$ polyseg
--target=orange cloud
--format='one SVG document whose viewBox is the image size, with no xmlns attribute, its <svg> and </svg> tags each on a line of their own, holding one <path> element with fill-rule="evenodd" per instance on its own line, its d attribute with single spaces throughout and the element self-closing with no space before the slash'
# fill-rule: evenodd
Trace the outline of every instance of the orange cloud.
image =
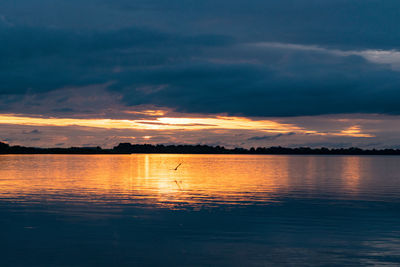
<svg viewBox="0 0 400 267">
<path fill-rule="evenodd" d="M 343 130 L 339 133 L 333 134 L 335 135 L 340 136 L 344 136 L 361 137 L 374 137 L 374 135 L 362 133 L 361 131 L 361 127 L 357 125 L 353 125 L 355 126 L 348 127 L 347 129 Z"/>
<path fill-rule="evenodd" d="M 291 124 L 283 124 L 269 120 L 255 120 L 239 117 L 231 117 L 221 116 L 206 118 L 185 118 L 161 117 L 151 120 L 98 119 L 86 119 L 64 118 L 59 118 L 31 117 L 12 114 L 4 114 L 0 116 L 0 124 L 14 124 L 21 125 L 44 126 L 75 126 L 94 127 L 110 129 L 133 129 L 156 130 L 177 130 L 183 129 L 190 130 L 213 129 L 234 129 L 257 130 L 269 132 L 275 132 L 284 133 L 294 131 L 301 131 L 302 129 Z"/>
<path fill-rule="evenodd" d="M 244 130 L 248 130 L 265 132 L 270 133 L 284 133 L 295 132 L 300 134 L 317 135 L 323 135 L 361 137 L 373 137 L 373 135 L 362 133 L 359 125 L 353 126 L 339 132 L 320 132 L 312 130 L 308 130 L 293 124 L 285 123 L 281 123 L 271 120 L 255 120 L 243 117 L 216 116 L 212 117 L 158 117 L 154 119 L 88 119 L 66 118 L 42 117 L 32 117 L 14 114 L 0 114 L 0 124 L 17 125 L 42 126 L 73 126 L 92 127 L 106 129 L 121 129 L 144 130 L 203 130 L 207 129 Z M 164 113 L 152 110 L 141 112 L 144 114 L 163 115 Z"/>
</svg>

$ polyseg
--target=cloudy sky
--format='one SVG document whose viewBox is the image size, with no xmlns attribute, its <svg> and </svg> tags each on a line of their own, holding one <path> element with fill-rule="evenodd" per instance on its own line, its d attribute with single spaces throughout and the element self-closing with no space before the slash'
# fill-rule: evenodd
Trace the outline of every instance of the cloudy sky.
<svg viewBox="0 0 400 267">
<path fill-rule="evenodd" d="M 280 145 L 284 146 L 339 147 L 357 146 L 367 148 L 400 148 L 400 35 L 399 21 L 400 2 L 395 0 L 144 0 L 5 0 L 0 3 L 0 140 L 12 144 L 47 147 L 94 146 L 111 147 L 121 142 L 177 144 L 183 143 L 249 147 Z"/>
</svg>

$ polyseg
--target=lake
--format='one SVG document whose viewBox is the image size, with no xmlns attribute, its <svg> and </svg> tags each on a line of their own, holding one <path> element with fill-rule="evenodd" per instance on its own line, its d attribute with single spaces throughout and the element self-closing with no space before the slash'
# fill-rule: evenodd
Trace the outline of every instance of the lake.
<svg viewBox="0 0 400 267">
<path fill-rule="evenodd" d="M 345 266 L 400 266 L 400 157 L 392 156 L 295 156 L 261 155 L 142 155 L 0 155 L 0 266 Z M 173 169 L 180 163 L 179 169 Z"/>
</svg>

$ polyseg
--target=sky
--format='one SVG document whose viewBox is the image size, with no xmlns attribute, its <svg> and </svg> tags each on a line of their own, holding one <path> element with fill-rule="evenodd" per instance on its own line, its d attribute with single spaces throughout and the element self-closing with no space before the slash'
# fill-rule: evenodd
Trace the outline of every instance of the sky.
<svg viewBox="0 0 400 267">
<path fill-rule="evenodd" d="M 389 148 L 400 148 L 400 30 L 398 23 L 400 3 L 396 0 L 143 0 L 0 0 L 0 141 L 15 145 L 46 147 L 93 146 L 112 147 L 121 142 L 163 144 L 202 144 L 232 147 L 283 146 Z"/>
</svg>

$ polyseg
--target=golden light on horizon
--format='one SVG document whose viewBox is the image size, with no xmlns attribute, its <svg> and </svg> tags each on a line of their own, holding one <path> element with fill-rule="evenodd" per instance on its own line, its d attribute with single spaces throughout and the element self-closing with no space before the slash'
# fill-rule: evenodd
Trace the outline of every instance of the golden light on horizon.
<svg viewBox="0 0 400 267">
<path fill-rule="evenodd" d="M 364 137 L 374 137 L 373 135 L 367 134 L 362 132 L 360 126 L 356 125 L 340 131 L 324 132 L 320 132 L 313 130 L 309 130 L 291 123 L 283 123 L 269 119 L 262 119 L 258 120 L 244 117 L 230 116 L 191 117 L 159 117 L 152 119 L 119 119 L 97 118 L 90 119 L 80 118 L 37 117 L 15 114 L 0 114 L 0 124 L 35 126 L 72 126 L 89 127 L 107 129 L 121 129 L 144 130 L 193 130 L 220 129 L 227 130 L 245 130 L 258 131 L 268 133 L 293 133 L 312 135 L 319 135 L 324 136 L 328 135 L 337 136 Z M 165 114 L 161 112 L 150 110 L 148 114 Z M 144 139 L 150 139 L 151 135 L 146 135 Z M 141 111 L 141 113 L 146 113 L 146 111 Z"/>
<path fill-rule="evenodd" d="M 191 130 L 214 129 L 238 129 L 257 130 L 269 132 L 285 133 L 293 131 L 302 131 L 302 128 L 289 124 L 284 124 L 269 120 L 253 120 L 242 117 L 234 117 L 220 116 L 205 118 L 195 118 L 161 117 L 150 120 L 134 119 L 136 120 L 120 119 L 92 119 L 70 118 L 38 117 L 32 117 L 13 114 L 0 114 L 0 124 L 13 124 L 20 125 L 43 126 L 78 126 L 102 128 L 113 129 L 133 129 L 156 130 L 167 130 L 182 129 Z"/>
</svg>

